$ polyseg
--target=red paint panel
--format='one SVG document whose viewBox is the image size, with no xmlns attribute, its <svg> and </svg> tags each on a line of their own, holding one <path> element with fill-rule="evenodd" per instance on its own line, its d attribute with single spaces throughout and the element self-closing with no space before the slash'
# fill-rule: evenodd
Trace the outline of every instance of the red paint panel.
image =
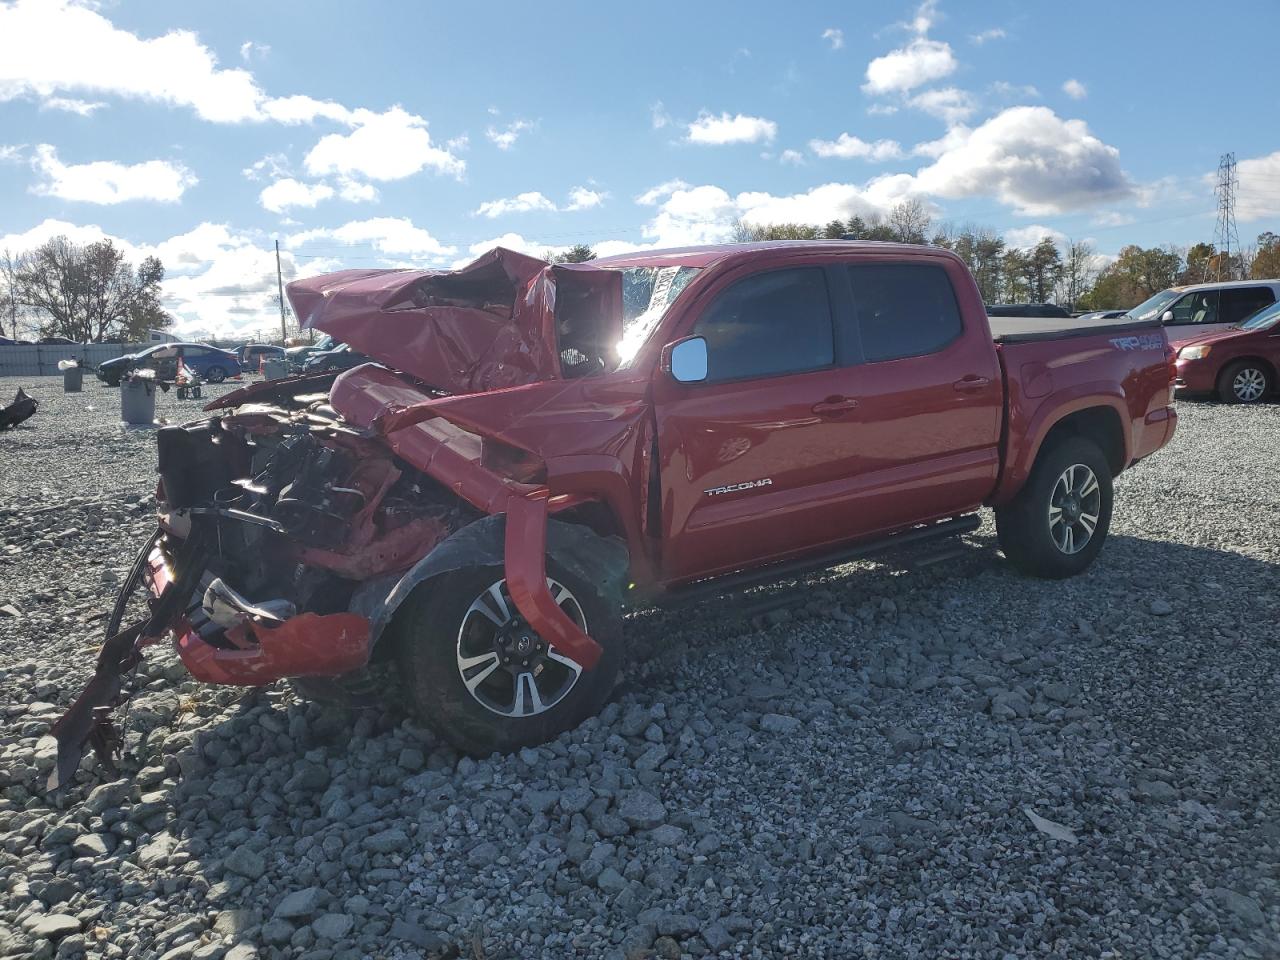
<svg viewBox="0 0 1280 960">
<path fill-rule="evenodd" d="M 527 497 L 514 497 L 508 502 L 504 561 L 507 587 L 517 608 L 538 634 L 563 654 L 589 670 L 596 666 L 603 652 L 598 643 L 581 630 L 555 602 L 548 587 L 545 567 L 547 496 L 544 490 Z"/>
</svg>

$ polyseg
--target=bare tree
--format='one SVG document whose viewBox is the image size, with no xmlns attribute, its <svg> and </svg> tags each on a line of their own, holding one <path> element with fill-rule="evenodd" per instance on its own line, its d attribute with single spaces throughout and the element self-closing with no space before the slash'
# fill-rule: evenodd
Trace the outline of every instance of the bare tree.
<svg viewBox="0 0 1280 960">
<path fill-rule="evenodd" d="M 19 306 L 16 294 L 16 282 L 17 258 L 6 248 L 0 256 L 0 336 L 4 336 L 4 326 L 6 319 L 9 324 L 9 336 L 14 339 L 18 339 L 17 322 Z"/>
<path fill-rule="evenodd" d="M 167 327 L 173 320 L 161 307 L 159 297 L 165 269 L 158 259 L 149 256 L 135 269 L 109 239 L 81 246 L 60 235 L 17 257 L 13 285 L 17 302 L 37 312 L 42 318 L 41 331 L 46 335 L 63 336 L 79 342 L 99 341 L 106 335 L 117 334 L 136 340 L 145 330 Z"/>
<path fill-rule="evenodd" d="M 1087 241 L 1068 240 L 1066 244 L 1066 252 L 1057 286 L 1057 300 L 1069 310 L 1074 310 L 1080 301 L 1093 286 L 1096 280 L 1095 251 Z"/>
<path fill-rule="evenodd" d="M 894 239 L 904 243 L 925 244 L 932 219 L 920 199 L 912 198 L 898 203 L 888 212 L 888 224 L 895 234 Z"/>
</svg>

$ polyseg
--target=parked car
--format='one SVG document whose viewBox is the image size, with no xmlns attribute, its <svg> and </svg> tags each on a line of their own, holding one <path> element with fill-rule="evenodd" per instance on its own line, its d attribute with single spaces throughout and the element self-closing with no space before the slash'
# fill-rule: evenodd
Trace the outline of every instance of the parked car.
<svg viewBox="0 0 1280 960">
<path fill-rule="evenodd" d="M 987 315 L 991 317 L 1028 317 L 1062 319 L 1070 318 L 1071 314 L 1064 308 L 1055 304 L 1047 303 L 1019 303 L 1015 304 L 996 304 L 987 306 Z"/>
<path fill-rule="evenodd" d="M 303 371 L 305 363 L 308 359 L 318 353 L 334 349 L 338 344 L 332 337 L 325 335 L 312 344 L 308 344 L 287 348 L 285 352 L 286 358 L 292 372 L 298 373 Z"/>
<path fill-rule="evenodd" d="M 1251 280 L 1200 284 L 1170 288 L 1155 295 L 1127 312 L 1129 316 L 1139 320 L 1160 319 L 1171 342 L 1203 334 L 1228 329 L 1240 323 L 1260 309 L 1280 300 L 1280 280 Z"/>
<path fill-rule="evenodd" d="M 328 371 L 339 371 L 349 369 L 370 362 L 370 357 L 357 351 L 352 350 L 349 345 L 341 343 L 331 349 L 315 352 L 303 362 L 302 373 L 316 373 Z"/>
<path fill-rule="evenodd" d="M 240 368 L 246 371 L 257 372 L 263 359 L 286 359 L 286 351 L 283 347 L 265 344 L 248 344 L 242 346 L 236 351 L 238 355 Z"/>
<path fill-rule="evenodd" d="M 1177 389 L 1188 393 L 1214 394 L 1227 403 L 1256 403 L 1274 394 L 1280 384 L 1280 301 L 1256 312 L 1238 326 L 1177 341 Z"/>
<path fill-rule="evenodd" d="M 1162 447 L 1174 432 L 1172 353 L 1158 322 L 988 319 L 977 286 L 958 256 L 933 247 L 837 241 L 739 244 L 638 252 L 564 267 L 498 248 L 458 271 L 351 271 L 292 282 L 287 290 L 297 315 L 378 361 L 336 376 L 256 383 L 211 402 L 207 419 L 158 431 L 160 533 L 144 544 L 124 595 L 143 583 L 156 595 L 147 618 L 126 629 L 115 617 L 89 687 L 54 730 L 60 746 L 56 777 L 74 772 L 96 708 L 109 703 L 141 646 L 173 631 L 181 661 L 201 681 L 258 686 L 283 677 L 368 679 L 370 663 L 395 667 L 417 711 L 460 749 L 481 755 L 544 742 L 593 714 L 612 692 L 624 648 L 624 604 L 683 605 L 907 544 L 944 543 L 977 527 L 980 507 L 994 508 L 1000 546 L 1016 571 L 1055 579 L 1080 573 L 1094 561 L 1109 531 L 1113 477 Z"/>
<path fill-rule="evenodd" d="M 165 343 L 150 347 L 136 353 L 110 359 L 99 364 L 96 370 L 97 378 L 110 386 L 118 386 L 123 375 L 132 369 L 147 368 L 154 369 L 159 380 L 172 380 L 176 377 L 178 357 L 182 358 L 185 365 L 207 382 L 220 383 L 230 376 L 239 376 L 240 370 L 237 354 L 203 344 L 183 343 Z"/>
<path fill-rule="evenodd" d="M 39 339 L 37 343 L 41 345 L 79 345 L 78 342 L 69 338 L 60 336 L 47 336 Z"/>
<path fill-rule="evenodd" d="M 1129 311 L 1120 309 L 1110 310 L 1094 311 L 1081 314 L 1077 319 L 1084 320 L 1107 320 L 1122 317 Z"/>
</svg>

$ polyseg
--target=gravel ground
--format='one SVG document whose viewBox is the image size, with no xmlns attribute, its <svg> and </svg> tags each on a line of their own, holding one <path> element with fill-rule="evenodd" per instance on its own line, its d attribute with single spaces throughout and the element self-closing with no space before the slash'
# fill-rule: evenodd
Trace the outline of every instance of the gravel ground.
<svg viewBox="0 0 1280 960">
<path fill-rule="evenodd" d="M 479 761 L 460 757 L 395 710 L 354 712 L 301 702 L 283 687 L 252 692 L 195 685 L 165 652 L 150 657 L 131 717 L 127 779 L 112 782 L 88 763 L 71 795 L 54 804 L 38 788 L 53 759 L 43 735 L 87 676 L 114 590 L 150 522 L 154 454 L 149 433 L 119 427 L 117 394 L 93 382 L 78 396 L 45 379 L 33 388 L 44 405 L 27 427 L 0 437 L 0 671 L 0 956 L 141 958 L 582 957 L 1280 957 L 1280 761 L 1274 724 L 1280 696 L 1280 543 L 1280 404 L 1247 409 L 1183 402 L 1176 442 L 1119 481 L 1112 537 L 1092 571 L 1067 583 L 1024 580 L 1005 567 L 988 522 L 959 558 L 932 567 L 860 563 L 805 581 L 797 604 L 748 622 L 725 601 L 681 613 L 632 613 L 627 624 L 637 656 L 618 695 L 598 719 L 540 749 Z M 179 422 L 197 407 L 162 395 L 158 413 Z"/>
</svg>

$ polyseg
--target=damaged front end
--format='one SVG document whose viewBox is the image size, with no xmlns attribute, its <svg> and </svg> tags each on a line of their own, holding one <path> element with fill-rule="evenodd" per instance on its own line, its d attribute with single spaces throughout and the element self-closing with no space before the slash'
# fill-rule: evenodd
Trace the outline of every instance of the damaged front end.
<svg viewBox="0 0 1280 960">
<path fill-rule="evenodd" d="M 207 419 L 158 431 L 158 531 L 143 548 L 119 600 L 92 681 L 55 728 L 60 757 L 49 786 L 66 784 L 90 741 L 108 763 L 119 744 L 108 715 L 127 698 L 126 679 L 146 646 L 170 634 L 183 664 L 196 679 L 217 684 L 261 685 L 285 678 L 338 678 L 364 669 L 400 603 L 426 581 L 469 564 L 501 566 L 517 612 L 540 636 L 584 670 L 594 669 L 603 650 L 552 598 L 545 567 L 549 549 L 581 557 L 580 574 L 604 595 L 621 596 L 628 554 L 617 538 L 591 536 L 608 547 L 587 546 L 580 527 L 548 519 L 591 498 L 571 483 L 549 476 L 549 457 L 579 463 L 594 450 L 626 451 L 627 470 L 641 470 L 643 383 L 600 398 L 564 392 L 567 382 L 606 363 L 604 344 L 616 340 L 620 281 L 611 271 L 572 271 L 499 249 L 454 273 L 352 271 L 290 284 L 289 294 L 299 316 L 388 365 L 255 383 L 209 403 Z M 524 414 L 558 404 L 567 430 L 517 429 Z M 149 615 L 128 627 L 121 622 L 131 591 L 145 585 L 151 594 Z M 626 502 L 626 471 L 605 472 L 601 480 Z"/>
</svg>

